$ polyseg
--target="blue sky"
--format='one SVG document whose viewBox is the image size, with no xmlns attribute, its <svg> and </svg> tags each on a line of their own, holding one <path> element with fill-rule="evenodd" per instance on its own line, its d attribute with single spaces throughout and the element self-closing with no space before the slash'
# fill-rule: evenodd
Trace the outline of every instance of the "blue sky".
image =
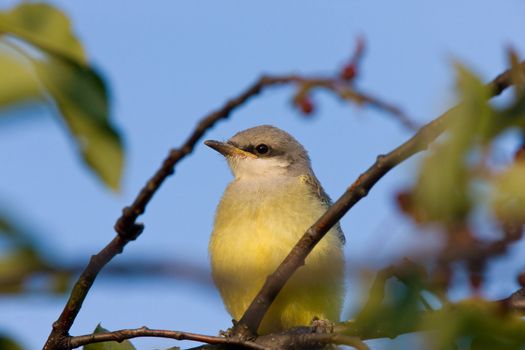
<svg viewBox="0 0 525 350">
<path fill-rule="evenodd" d="M 158 1 L 154 3 L 98 0 L 89 2 L 52 1 L 70 16 L 93 64 L 104 74 L 111 88 L 112 116 L 125 137 L 127 157 L 122 194 L 110 193 L 79 161 L 68 135 L 50 107 L 39 107 L 17 123 L 15 116 L 0 124 L 0 205 L 27 221 L 53 256 L 68 261 L 85 261 L 111 239 L 113 222 L 160 163 L 170 148 L 180 145 L 201 117 L 224 103 L 264 73 L 329 73 L 338 68 L 352 52 L 355 39 L 361 34 L 368 44 L 357 86 L 396 105 L 422 123 L 440 114 L 453 100 L 454 74 L 451 63 L 457 60 L 468 64 L 487 81 L 506 68 L 505 48 L 512 46 L 525 56 L 525 4 L 521 0 L 493 1 L 482 0 L 425 2 L 417 1 L 268 1 L 262 2 L 220 1 Z M 285 87 L 267 90 L 210 131 L 205 138 L 227 139 L 237 131 L 260 124 L 272 124 L 291 132 L 309 151 L 315 171 L 328 193 L 335 199 L 381 153 L 387 152 L 411 135 L 383 112 L 345 105 L 324 92 L 314 96 L 318 113 L 307 120 L 289 106 L 293 90 Z M 141 219 L 147 227 L 141 238 L 130 244 L 118 259 L 173 259 L 208 267 L 207 246 L 215 206 L 231 176 L 224 161 L 214 152 L 200 144 L 194 154 L 179 164 L 175 174 L 159 191 Z M 215 334 L 229 325 L 229 317 L 212 287 L 183 280 L 109 280 L 102 275 L 91 291 L 71 333 L 88 333 L 100 322 L 109 329 L 143 326 L 193 331 Z M 389 259 L 417 246 L 414 230 L 400 217 L 393 200 L 394 192 L 410 182 L 418 163 L 410 162 L 388 174 L 341 222 L 347 237 L 346 256 L 350 264 L 379 266 Z M 29 349 L 39 349 L 64 304 L 65 296 L 0 297 L 0 329 L 16 337 Z M 514 287 L 511 274 L 487 292 L 492 296 L 505 295 Z M 135 342 L 146 349 L 163 348 L 178 344 L 162 339 L 148 339 Z M 349 305 L 355 304 L 356 284 L 349 286 Z M 16 2 L 2 1 L 3 8 Z"/>
</svg>

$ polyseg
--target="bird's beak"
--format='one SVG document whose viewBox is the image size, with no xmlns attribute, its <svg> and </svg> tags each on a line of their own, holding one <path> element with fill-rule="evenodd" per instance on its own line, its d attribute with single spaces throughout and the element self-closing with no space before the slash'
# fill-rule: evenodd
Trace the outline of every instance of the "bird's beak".
<svg viewBox="0 0 525 350">
<path fill-rule="evenodd" d="M 228 143 L 212 140 L 208 140 L 203 143 L 225 156 L 237 157 L 241 157 L 258 158 L 255 154 L 245 151 L 234 146 Z"/>
</svg>

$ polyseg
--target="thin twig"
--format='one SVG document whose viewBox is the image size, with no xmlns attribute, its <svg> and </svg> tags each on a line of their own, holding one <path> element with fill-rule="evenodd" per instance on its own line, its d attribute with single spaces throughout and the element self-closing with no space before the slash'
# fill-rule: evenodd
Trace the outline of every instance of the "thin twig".
<svg viewBox="0 0 525 350">
<path fill-rule="evenodd" d="M 307 85 L 309 89 L 316 88 L 323 88 L 332 92 L 342 100 L 345 101 L 353 101 L 361 105 L 367 105 L 378 109 L 391 115 L 395 118 L 405 127 L 409 130 L 414 131 L 418 129 L 420 125 L 419 125 L 405 114 L 401 109 L 368 93 L 365 93 L 356 89 L 351 85 L 344 81 L 330 78 L 316 78 L 294 77 L 290 77 L 302 84 Z"/>
<path fill-rule="evenodd" d="M 167 330 L 151 329 L 144 327 L 133 329 L 124 329 L 111 332 L 107 332 L 76 336 L 69 338 L 69 348 L 73 349 L 87 344 L 111 341 L 121 342 L 125 340 L 140 337 L 150 337 L 167 338 L 179 340 L 189 340 L 212 344 L 236 346 L 240 346 L 244 348 L 259 350 L 267 350 L 268 348 L 262 345 L 249 341 L 241 341 L 229 338 L 199 334 L 187 332 Z"/>
<path fill-rule="evenodd" d="M 234 328 L 234 333 L 241 337 L 247 334 L 255 334 L 266 312 L 292 274 L 305 263 L 305 259 L 315 246 L 324 236 L 343 216 L 350 209 L 361 199 L 366 196 L 371 188 L 391 169 L 415 154 L 425 149 L 446 129 L 449 120 L 458 106 L 452 108 L 420 129 L 413 137 L 392 151 L 385 155 L 378 156 L 376 161 L 368 170 L 361 174 L 358 178 L 336 202 L 304 234 L 277 269 L 271 274 L 240 320 Z M 507 70 L 492 81 L 489 85 L 492 97 L 496 96 L 512 84 L 510 71 Z M 521 69 L 525 69 L 525 61 L 520 64 Z"/>
<path fill-rule="evenodd" d="M 348 345 L 360 350 L 367 350 L 368 348 L 363 340 L 383 338 L 393 338 L 402 334 L 409 333 L 422 330 L 421 325 L 424 321 L 417 325 L 410 325 L 404 328 L 394 327 L 377 327 L 372 330 L 360 328 L 353 320 L 334 324 L 333 329 L 320 329 L 313 326 L 305 326 L 292 328 L 281 332 L 264 335 L 250 340 L 212 336 L 181 331 L 160 330 L 143 327 L 135 329 L 126 329 L 110 332 L 83 335 L 68 338 L 69 348 L 76 348 L 87 344 L 110 341 L 120 342 L 124 340 L 140 337 L 156 337 L 203 342 L 210 345 L 201 346 L 192 349 L 213 349 L 229 347 L 241 347 L 260 350 L 267 349 L 318 349 L 328 344 Z M 525 289 L 521 288 L 508 298 L 492 302 L 498 305 L 502 305 L 507 310 L 522 313 L 524 309 Z M 446 310 L 438 310 L 434 311 L 426 311 L 419 314 L 421 318 L 435 317 Z"/>
</svg>

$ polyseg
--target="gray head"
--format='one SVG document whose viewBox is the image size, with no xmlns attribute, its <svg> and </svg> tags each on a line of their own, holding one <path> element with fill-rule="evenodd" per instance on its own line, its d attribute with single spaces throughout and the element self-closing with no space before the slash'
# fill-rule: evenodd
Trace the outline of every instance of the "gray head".
<svg viewBox="0 0 525 350">
<path fill-rule="evenodd" d="M 280 129 L 269 125 L 262 125 L 239 132 L 226 142 L 222 142 L 209 140 L 204 143 L 225 156 L 233 173 L 236 178 L 257 177 L 286 176 L 297 176 L 311 173 L 310 161 L 307 153 L 303 146 L 294 138 L 291 135 Z"/>
</svg>

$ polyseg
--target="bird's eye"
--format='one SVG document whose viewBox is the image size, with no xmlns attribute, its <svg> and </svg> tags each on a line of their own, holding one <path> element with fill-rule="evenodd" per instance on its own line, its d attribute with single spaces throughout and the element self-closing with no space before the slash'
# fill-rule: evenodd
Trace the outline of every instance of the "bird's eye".
<svg viewBox="0 0 525 350">
<path fill-rule="evenodd" d="M 270 147 L 265 144 L 260 144 L 256 146 L 255 149 L 258 154 L 264 154 L 268 153 Z"/>
</svg>

